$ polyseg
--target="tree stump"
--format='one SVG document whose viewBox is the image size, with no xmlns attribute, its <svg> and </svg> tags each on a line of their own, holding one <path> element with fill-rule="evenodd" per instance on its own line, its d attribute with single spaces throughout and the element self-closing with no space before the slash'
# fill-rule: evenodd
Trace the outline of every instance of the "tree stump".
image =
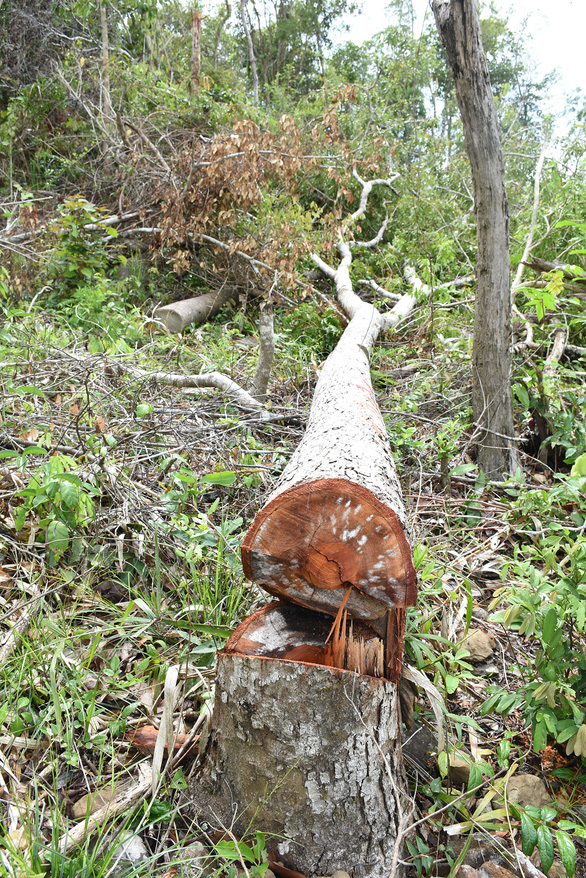
<svg viewBox="0 0 586 878">
<path fill-rule="evenodd" d="M 400 734 L 396 684 L 377 678 L 281 657 L 283 636 L 301 656 L 313 647 L 317 658 L 332 620 L 315 612 L 311 616 L 292 605 L 276 605 L 263 609 L 264 619 L 244 622 L 218 659 L 217 690 L 208 744 L 202 773 L 191 789 L 191 808 L 243 837 L 249 828 L 265 831 L 271 858 L 307 875 L 329 875 L 342 867 L 358 878 L 388 878 L 403 806 L 401 797 L 406 786 L 398 741 Z M 259 654 L 246 654 L 256 636 Z"/>
</svg>

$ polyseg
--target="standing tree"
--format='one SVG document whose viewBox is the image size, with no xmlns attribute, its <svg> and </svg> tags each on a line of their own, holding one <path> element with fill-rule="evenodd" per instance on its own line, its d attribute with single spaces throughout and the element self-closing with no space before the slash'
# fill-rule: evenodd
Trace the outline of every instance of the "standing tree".
<svg viewBox="0 0 586 878">
<path fill-rule="evenodd" d="M 474 327 L 472 404 L 475 424 L 480 433 L 479 465 L 491 478 L 499 478 L 515 469 L 517 458 L 514 435 L 510 374 L 511 366 L 511 315 L 508 200 L 505 185 L 505 166 L 498 121 L 485 54 L 483 48 L 476 0 L 432 0 L 432 9 L 454 78 L 458 103 L 462 119 L 467 153 L 470 161 L 473 182 L 478 246 Z"/>
</svg>

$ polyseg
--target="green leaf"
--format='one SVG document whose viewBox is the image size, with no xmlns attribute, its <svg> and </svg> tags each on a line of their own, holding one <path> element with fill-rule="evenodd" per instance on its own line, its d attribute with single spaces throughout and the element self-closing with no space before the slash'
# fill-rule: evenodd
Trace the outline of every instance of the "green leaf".
<svg viewBox="0 0 586 878">
<path fill-rule="evenodd" d="M 455 676 L 445 673 L 445 683 L 448 694 L 453 694 L 457 690 L 459 683 L 459 678 Z"/>
<path fill-rule="evenodd" d="M 572 467 L 570 473 L 570 477 L 581 477 L 586 476 L 586 454 L 583 454 L 577 458 Z"/>
<path fill-rule="evenodd" d="M 472 471 L 476 471 L 477 469 L 476 465 L 472 463 L 466 463 L 455 466 L 449 473 L 449 476 L 453 476 L 464 475 Z"/>
<path fill-rule="evenodd" d="M 19 395 L 28 394 L 45 398 L 45 392 L 34 386 L 23 386 L 14 391 Z"/>
<path fill-rule="evenodd" d="M 529 394 L 525 385 L 523 384 L 514 384 L 513 389 L 515 394 L 523 406 L 524 410 L 529 410 L 530 406 L 530 401 Z"/>
<path fill-rule="evenodd" d="M 507 768 L 508 766 L 511 749 L 511 742 L 508 738 L 502 741 L 501 741 L 497 749 L 497 759 L 498 763 L 501 768 Z"/>
<path fill-rule="evenodd" d="M 547 874 L 553 864 L 554 856 L 554 849 L 552 833 L 549 827 L 541 823 L 537 830 L 537 845 L 541 861 L 542 871 Z"/>
<path fill-rule="evenodd" d="M 209 484 L 229 486 L 233 484 L 236 479 L 236 473 L 232 471 L 222 471 L 207 474 L 201 477 L 200 481 Z"/>
<path fill-rule="evenodd" d="M 576 860 L 576 849 L 573 841 L 567 833 L 556 829 L 555 834 L 560 858 L 567 874 L 568 878 L 573 878 L 575 870 Z"/>
<path fill-rule="evenodd" d="M 137 417 L 144 417 L 151 413 L 154 409 L 154 405 L 150 404 L 143 403 L 138 405 L 136 409 L 136 413 Z"/>
<path fill-rule="evenodd" d="M 548 611 L 543 622 L 542 633 L 542 638 L 546 644 L 550 642 L 557 625 L 558 617 L 558 611 L 552 606 Z"/>
<path fill-rule="evenodd" d="M 57 561 L 66 550 L 69 544 L 69 531 L 66 525 L 59 520 L 50 522 L 47 528 L 46 540 L 48 548 L 52 549 Z"/>
<path fill-rule="evenodd" d="M 523 812 L 521 815 L 521 828 L 522 848 L 523 854 L 530 857 L 537 843 L 537 830 L 534 823 L 527 814 Z"/>
<path fill-rule="evenodd" d="M 482 772 L 478 765 L 472 763 L 470 766 L 470 772 L 467 787 L 468 791 L 472 790 L 481 785 L 483 781 L 483 777 Z"/>
<path fill-rule="evenodd" d="M 535 721 L 533 731 L 533 750 L 537 753 L 544 749 L 547 745 L 547 726 L 545 721 L 543 718 Z"/>
<path fill-rule="evenodd" d="M 225 860 L 232 861 L 239 859 L 239 854 L 234 842 L 228 841 L 220 841 L 215 844 L 214 848 L 217 855 Z"/>
<path fill-rule="evenodd" d="M 79 495 L 77 487 L 69 481 L 62 481 L 60 485 L 60 491 L 63 502 L 66 507 L 71 508 L 78 505 Z"/>
<path fill-rule="evenodd" d="M 45 455 L 48 453 L 47 449 L 43 448 L 39 446 L 29 446 L 23 450 L 22 455 L 23 457 L 31 455 Z"/>
<path fill-rule="evenodd" d="M 541 819 L 545 822 L 549 823 L 556 818 L 557 814 L 557 810 L 551 806 L 542 806 L 541 811 Z"/>
</svg>

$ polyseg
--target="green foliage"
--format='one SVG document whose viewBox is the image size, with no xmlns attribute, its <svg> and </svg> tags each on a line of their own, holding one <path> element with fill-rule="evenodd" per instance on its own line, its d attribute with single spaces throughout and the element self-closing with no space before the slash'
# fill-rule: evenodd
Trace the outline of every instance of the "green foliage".
<svg viewBox="0 0 586 878">
<path fill-rule="evenodd" d="M 576 462 L 569 476 L 559 477 L 557 486 L 548 490 L 520 491 L 513 487 L 512 519 L 521 533 L 530 524 L 531 532 L 539 534 L 539 540 L 504 565 L 501 575 L 508 583 L 496 593 L 493 606 L 508 605 L 493 615 L 494 620 L 537 642 L 534 670 L 518 664 L 517 669 L 524 682 L 511 695 L 501 687 L 491 687 L 491 694 L 482 707 L 483 714 L 494 710 L 508 716 L 515 709 L 520 709 L 531 724 L 534 751 L 538 752 L 546 746 L 549 737 L 564 745 L 568 753 L 586 757 L 586 714 L 583 707 L 586 690 L 586 660 L 584 654 L 584 640 L 586 629 L 586 549 L 581 536 L 586 516 L 586 455 L 582 455 Z"/>
<path fill-rule="evenodd" d="M 51 286 L 52 291 L 49 297 L 49 302 L 55 302 L 69 297 L 80 288 L 87 288 L 87 284 L 98 278 L 103 278 L 112 255 L 106 245 L 106 239 L 117 237 L 116 229 L 103 222 L 107 211 L 96 207 L 80 196 L 67 199 L 58 209 L 59 218 L 53 222 L 49 232 L 50 247 L 45 254 L 44 263 L 44 273 Z"/>
<path fill-rule="evenodd" d="M 418 878 L 429 875 L 435 862 L 435 857 L 432 852 L 431 848 L 421 837 L 417 837 L 414 843 L 406 839 L 406 844 L 416 870 Z"/>
<path fill-rule="evenodd" d="M 74 562 L 80 551 L 80 534 L 91 525 L 95 512 L 95 497 L 100 495 L 100 488 L 77 475 L 78 466 L 77 461 L 61 453 L 51 455 L 48 461 L 37 468 L 32 461 L 38 456 L 47 457 L 47 448 L 32 445 L 19 454 L 13 451 L 0 451 L 0 458 L 14 458 L 21 473 L 28 479 L 26 488 L 16 492 L 14 496 L 24 501 L 14 509 L 14 524 L 17 531 L 22 530 L 26 523 L 35 527 L 44 535 L 48 562 L 53 565 L 57 564 L 66 551 L 71 548 Z"/>
<path fill-rule="evenodd" d="M 214 846 L 214 853 L 229 865 L 228 878 L 235 878 L 238 872 L 238 868 L 244 863 L 251 878 L 264 878 L 269 866 L 265 837 L 262 832 L 256 831 L 254 844 L 249 845 L 242 840 L 238 841 L 234 839 L 218 841 Z"/>
<path fill-rule="evenodd" d="M 566 872 L 567 878 L 573 878 L 575 872 L 577 852 L 574 842 L 568 830 L 584 837 L 584 828 L 566 820 L 559 820 L 557 829 L 552 829 L 552 824 L 558 816 L 557 810 L 550 806 L 539 807 L 533 806 L 526 806 L 520 813 L 522 850 L 527 856 L 531 856 L 536 847 L 539 853 L 542 870 L 546 875 L 549 871 L 555 858 L 554 839 L 557 844 L 560 859 Z"/>
<path fill-rule="evenodd" d="M 286 310 L 282 317 L 282 329 L 285 343 L 298 350 L 300 355 L 304 360 L 307 354 L 302 353 L 311 351 L 312 355 L 320 359 L 328 356 L 334 348 L 342 333 L 343 329 L 339 319 L 335 312 L 328 308 L 323 311 L 311 303 L 306 302 L 293 309 Z"/>
</svg>

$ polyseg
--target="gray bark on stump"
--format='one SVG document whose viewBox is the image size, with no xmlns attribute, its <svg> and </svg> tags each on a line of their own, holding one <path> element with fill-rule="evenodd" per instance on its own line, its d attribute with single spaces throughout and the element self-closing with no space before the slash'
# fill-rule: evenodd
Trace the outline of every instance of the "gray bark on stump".
<svg viewBox="0 0 586 878">
<path fill-rule="evenodd" d="M 389 878 L 399 838 L 406 784 L 400 747 L 400 727 L 396 683 L 337 669 L 271 657 L 271 649 L 279 654 L 283 631 L 293 629 L 288 644 L 308 640 L 322 646 L 331 620 L 314 613 L 312 623 L 319 632 L 297 631 L 292 614 L 309 615 L 298 608 L 280 605 L 263 610 L 273 616 L 267 634 L 259 636 L 261 656 L 238 653 L 240 638 L 250 643 L 250 631 L 237 632 L 218 659 L 216 698 L 203 769 L 190 790 L 190 807 L 217 826 L 218 821 L 240 837 L 249 829 L 265 831 L 271 858 L 307 875 L 329 875 L 342 868 L 357 878 Z"/>
<path fill-rule="evenodd" d="M 505 167 L 499 127 L 482 40 L 476 0 L 431 0 L 437 27 L 453 73 L 473 182 L 478 245 L 473 350 L 472 400 L 474 421 L 480 431 L 479 466 L 490 478 L 498 478 L 515 470 L 517 463 L 511 396 L 511 370 L 512 340 L 509 241 L 509 214 L 505 180 Z"/>
</svg>

